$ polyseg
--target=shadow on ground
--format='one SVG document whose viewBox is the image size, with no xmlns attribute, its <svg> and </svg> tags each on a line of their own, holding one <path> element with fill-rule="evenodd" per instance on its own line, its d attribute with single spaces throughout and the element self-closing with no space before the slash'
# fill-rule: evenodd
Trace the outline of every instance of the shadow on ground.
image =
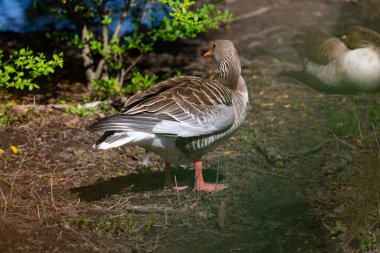
<svg viewBox="0 0 380 253">
<path fill-rule="evenodd" d="M 164 189 L 164 177 L 165 173 L 162 171 L 154 171 L 144 170 L 137 173 L 113 178 L 106 180 L 99 180 L 93 184 L 69 189 L 70 192 L 78 194 L 81 200 L 90 202 L 93 201 L 97 201 L 116 194 L 119 195 L 126 192 L 146 192 Z M 194 170 L 174 168 L 172 172 L 175 176 L 177 181 L 190 186 L 194 186 Z M 204 178 L 206 182 L 214 182 L 225 179 L 223 175 L 218 175 L 217 170 L 211 168 L 209 169 L 204 169 L 203 172 Z"/>
</svg>

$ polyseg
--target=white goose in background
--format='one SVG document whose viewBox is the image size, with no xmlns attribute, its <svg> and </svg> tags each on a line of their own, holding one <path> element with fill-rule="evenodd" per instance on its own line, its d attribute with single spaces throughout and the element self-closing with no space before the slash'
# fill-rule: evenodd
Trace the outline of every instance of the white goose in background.
<svg viewBox="0 0 380 253">
<path fill-rule="evenodd" d="M 380 34 L 372 30 L 359 26 L 351 26 L 345 30 L 344 34 L 341 38 L 331 37 L 318 30 L 305 30 L 296 36 L 295 47 L 302 61 L 306 78 L 305 84 L 310 86 L 315 89 L 328 92 L 345 94 L 349 93 L 368 92 L 372 92 L 380 90 Z"/>
<path fill-rule="evenodd" d="M 144 91 L 133 96 L 126 102 L 120 113 L 100 120 L 90 126 L 90 131 L 104 133 L 94 146 L 99 149 L 106 149 L 126 145 L 138 145 L 161 156 L 166 161 L 165 186 L 173 186 L 171 179 L 171 164 L 182 164 L 195 163 L 195 190 L 218 191 L 228 187 L 223 184 L 217 184 L 205 183 L 203 179 L 201 158 L 212 149 L 232 135 L 241 125 L 245 121 L 248 105 L 248 94 L 245 82 L 241 75 L 241 67 L 238 54 L 232 42 L 228 40 L 218 40 L 213 43 L 211 49 L 203 56 L 212 56 L 220 66 L 220 78 L 216 80 L 209 80 L 191 76 L 177 77 L 160 82 Z M 176 187 L 180 190 L 188 187 Z"/>
</svg>

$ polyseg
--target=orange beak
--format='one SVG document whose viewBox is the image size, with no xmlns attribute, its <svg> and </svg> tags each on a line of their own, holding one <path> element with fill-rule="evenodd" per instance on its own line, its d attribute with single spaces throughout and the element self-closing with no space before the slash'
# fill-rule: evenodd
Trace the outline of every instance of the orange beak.
<svg viewBox="0 0 380 253">
<path fill-rule="evenodd" d="M 212 50 L 207 51 L 204 55 L 204 57 L 211 57 L 213 55 Z"/>
</svg>

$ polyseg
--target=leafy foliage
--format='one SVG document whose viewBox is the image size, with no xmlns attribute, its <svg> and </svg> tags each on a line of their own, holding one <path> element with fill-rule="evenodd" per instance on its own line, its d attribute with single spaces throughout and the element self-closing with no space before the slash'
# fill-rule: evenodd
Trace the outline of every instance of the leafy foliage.
<svg viewBox="0 0 380 253">
<path fill-rule="evenodd" d="M 32 106 L 29 106 L 20 110 L 14 109 L 14 105 L 17 105 L 16 101 L 12 100 L 11 102 L 5 103 L 0 104 L 0 129 L 3 128 L 12 128 L 18 127 L 23 124 L 32 120 L 37 116 L 35 111 L 33 110 Z M 6 96 L 5 99 L 7 99 Z"/>
<path fill-rule="evenodd" d="M 219 10 L 216 6 L 208 3 L 195 7 L 195 0 L 160 0 L 156 2 L 149 2 L 144 0 L 108 1 L 93 0 L 87 1 L 74 0 L 64 2 L 60 5 L 52 8 L 54 12 L 68 19 L 75 25 L 78 34 L 70 35 L 66 33 L 62 34 L 60 39 L 65 41 L 81 50 L 86 71 L 86 75 L 90 88 L 94 89 L 97 93 L 106 96 L 112 96 L 119 95 L 123 90 L 123 84 L 127 78 L 132 78 L 131 85 L 128 85 L 126 91 L 135 93 L 141 90 L 153 80 L 135 73 L 131 77 L 128 73 L 141 57 L 134 61 L 129 58 L 131 51 L 136 51 L 142 54 L 153 50 L 154 45 L 158 40 L 171 41 L 192 38 L 210 29 L 217 29 L 221 23 L 232 21 L 233 17 L 231 13 Z M 122 35 L 121 29 L 125 24 L 127 17 L 131 17 L 132 29 L 127 36 Z M 156 12 L 162 13 L 163 18 L 157 18 Z M 132 87 L 135 83 L 139 87 Z M 54 37 L 54 33 L 48 35 Z"/>
<path fill-rule="evenodd" d="M 4 55 L 2 50 L 0 50 L 0 87 L 22 89 L 22 90 L 26 87 L 30 90 L 40 87 L 37 84 L 33 82 L 34 79 L 41 76 L 45 76 L 54 73 L 54 69 L 57 67 L 63 67 L 63 53 L 53 55 L 51 60 L 47 60 L 45 55 L 43 53 L 33 54 L 33 51 L 28 49 L 23 48 L 18 51 L 13 52 L 10 56 L 8 60 L 3 60 Z"/>
<path fill-rule="evenodd" d="M 347 227 L 346 226 L 341 220 L 337 220 L 335 223 L 335 227 L 330 230 L 330 234 L 332 235 L 336 235 L 340 233 L 346 232 L 347 231 Z"/>
<path fill-rule="evenodd" d="M 75 105 L 71 105 L 65 108 L 65 113 L 67 114 L 71 114 L 76 115 L 80 117 L 85 117 L 97 113 L 101 112 L 107 114 L 111 113 L 112 114 L 116 113 L 115 109 L 111 106 L 105 102 L 101 103 L 100 105 L 92 106 L 86 106 L 86 104 L 85 104 L 87 101 L 86 97 L 82 97 L 82 103 L 80 104 Z"/>
<path fill-rule="evenodd" d="M 170 17 L 164 17 L 159 26 L 147 32 L 138 30 L 134 31 L 133 35 L 125 37 L 129 48 L 135 48 L 143 52 L 151 51 L 154 43 L 158 40 L 171 41 L 175 41 L 179 39 L 184 39 L 195 38 L 199 33 L 203 33 L 211 29 L 218 29 L 220 24 L 225 22 L 229 22 L 233 20 L 233 15 L 227 11 L 221 11 L 211 4 L 207 3 L 202 5 L 201 7 L 194 10 L 189 10 L 189 7 L 193 6 L 197 2 L 187 0 L 182 2 L 179 0 L 159 0 L 159 2 L 170 7 L 171 8 Z"/>
<path fill-rule="evenodd" d="M 110 97 L 119 95 L 121 92 L 121 88 L 119 83 L 116 78 L 112 77 L 107 80 L 108 79 L 101 78 L 94 80 L 93 84 L 93 88 L 96 94 L 102 97 Z"/>
<path fill-rule="evenodd" d="M 78 106 L 70 106 L 65 109 L 66 114 L 67 113 L 70 113 L 76 115 L 80 117 L 85 117 L 93 114 L 97 112 L 97 107 L 89 108 L 85 108 L 87 107 L 80 105 L 76 105 Z"/>
<path fill-rule="evenodd" d="M 14 121 L 17 120 L 17 117 L 13 116 L 11 116 L 9 112 L 11 108 L 11 106 L 6 104 L 2 104 L 4 105 L 0 105 L 0 128 L 5 127 L 9 125 Z"/>
<path fill-rule="evenodd" d="M 154 75 L 144 75 L 136 70 L 132 72 L 132 77 L 129 84 L 125 87 L 121 88 L 115 77 L 108 80 L 101 78 L 94 81 L 93 87 L 96 94 L 102 97 L 116 96 L 122 93 L 130 93 L 134 94 L 144 90 L 156 83 L 158 76 Z"/>
<path fill-rule="evenodd" d="M 136 93 L 145 90 L 157 82 L 155 81 L 159 78 L 155 75 L 146 75 L 140 74 L 142 73 L 138 71 L 134 71 L 132 75 L 131 82 L 131 84 L 130 84 L 125 88 L 126 92 L 131 93 Z"/>
<path fill-rule="evenodd" d="M 119 236 L 122 238 L 132 238 L 138 241 L 144 236 L 142 235 L 149 233 L 157 223 L 157 218 L 155 214 L 150 214 L 146 221 L 140 221 L 126 210 L 123 213 L 114 217 L 107 217 L 103 218 L 98 222 L 92 219 L 86 214 L 82 214 L 75 218 L 73 223 L 82 230 L 92 230 L 96 236 Z M 70 227 L 69 222 L 64 222 L 63 227 Z"/>
</svg>

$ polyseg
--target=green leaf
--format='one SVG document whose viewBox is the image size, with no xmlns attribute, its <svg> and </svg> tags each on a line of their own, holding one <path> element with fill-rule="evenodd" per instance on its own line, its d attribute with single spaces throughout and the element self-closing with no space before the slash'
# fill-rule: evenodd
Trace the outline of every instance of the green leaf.
<svg viewBox="0 0 380 253">
<path fill-rule="evenodd" d="M 101 20 L 101 24 L 106 25 L 108 25 L 112 23 L 112 19 L 108 17 L 109 18 L 103 18 L 105 19 Z"/>
</svg>

